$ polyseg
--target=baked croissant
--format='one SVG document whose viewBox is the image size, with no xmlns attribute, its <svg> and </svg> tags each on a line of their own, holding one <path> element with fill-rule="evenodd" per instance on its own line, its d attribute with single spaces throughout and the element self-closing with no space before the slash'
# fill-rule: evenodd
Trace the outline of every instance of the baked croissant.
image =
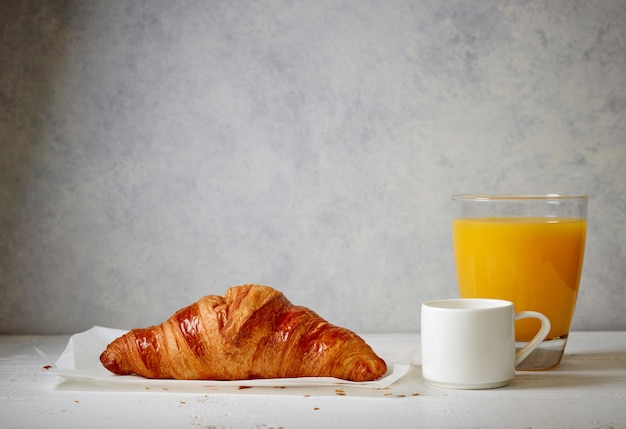
<svg viewBox="0 0 626 429">
<path fill-rule="evenodd" d="M 347 329 L 332 325 L 312 311 L 302 306 L 295 306 L 280 292 L 270 287 L 257 285 L 244 285 L 229 288 L 224 296 L 205 296 L 195 303 L 180 310 L 159 326 L 132 330 L 110 343 L 100 357 L 100 361 L 109 371 L 120 375 L 135 374 L 149 378 L 158 378 L 222 380 L 245 380 L 262 378 L 309 377 L 325 376 L 360 382 L 377 379 L 386 372 L 386 364 L 360 337 Z"/>
</svg>

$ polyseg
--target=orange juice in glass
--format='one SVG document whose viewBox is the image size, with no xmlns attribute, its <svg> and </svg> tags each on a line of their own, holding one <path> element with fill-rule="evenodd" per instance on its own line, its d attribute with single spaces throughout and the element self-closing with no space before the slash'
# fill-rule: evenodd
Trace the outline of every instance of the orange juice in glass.
<svg viewBox="0 0 626 429">
<path fill-rule="evenodd" d="M 452 227 L 455 259 L 460 297 L 498 298 L 513 301 L 516 311 L 534 310 L 545 314 L 550 320 L 552 327 L 548 338 L 516 369 L 527 370 L 545 369 L 558 365 L 563 355 L 576 302 L 583 262 L 586 233 L 587 196 L 579 195 L 570 196 L 550 194 L 544 195 L 480 196 L 474 195 L 453 195 L 453 216 Z M 539 328 L 536 321 L 527 319 L 516 321 L 516 340 L 521 346 L 535 335 Z"/>
</svg>

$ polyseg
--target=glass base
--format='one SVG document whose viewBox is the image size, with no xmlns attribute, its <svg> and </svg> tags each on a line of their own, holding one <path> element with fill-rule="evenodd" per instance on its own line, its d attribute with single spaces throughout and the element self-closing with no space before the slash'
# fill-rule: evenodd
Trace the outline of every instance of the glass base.
<svg viewBox="0 0 626 429">
<path fill-rule="evenodd" d="M 567 335 L 544 341 L 525 359 L 516 367 L 516 370 L 523 371 L 527 371 L 544 370 L 552 368 L 559 364 L 563 356 L 567 340 Z M 518 350 L 526 344 L 522 342 L 516 342 L 516 350 Z"/>
</svg>

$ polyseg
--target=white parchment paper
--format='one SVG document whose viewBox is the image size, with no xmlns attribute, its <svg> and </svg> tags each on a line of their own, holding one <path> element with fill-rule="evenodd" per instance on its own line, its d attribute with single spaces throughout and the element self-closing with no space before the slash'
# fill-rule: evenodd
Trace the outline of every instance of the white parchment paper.
<svg viewBox="0 0 626 429">
<path fill-rule="evenodd" d="M 388 368 L 387 373 L 378 380 L 366 382 L 355 382 L 329 377 L 312 377 L 223 381 L 207 380 L 154 380 L 132 375 L 121 376 L 113 374 L 103 367 L 99 359 L 100 355 L 110 342 L 127 332 L 123 330 L 95 326 L 88 330 L 71 336 L 65 349 L 59 358 L 48 371 L 61 376 L 69 381 L 124 384 L 129 386 L 140 385 L 148 389 L 151 385 L 163 389 L 171 388 L 179 390 L 185 387 L 193 388 L 202 387 L 237 386 L 256 387 L 321 386 L 358 386 L 374 388 L 386 388 L 407 374 L 410 368 L 410 363 L 396 363 L 388 361 L 387 354 L 397 358 L 397 353 L 393 354 L 382 350 L 378 350 L 370 344 L 379 356 L 386 360 Z"/>
</svg>

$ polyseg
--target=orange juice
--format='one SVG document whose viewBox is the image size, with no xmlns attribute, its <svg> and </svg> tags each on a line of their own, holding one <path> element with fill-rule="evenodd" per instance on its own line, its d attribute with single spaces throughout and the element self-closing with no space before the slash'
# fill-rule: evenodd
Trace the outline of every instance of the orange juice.
<svg viewBox="0 0 626 429">
<path fill-rule="evenodd" d="M 481 297 L 505 299 L 513 302 L 517 311 L 532 310 L 541 312 L 550 319 L 552 327 L 548 338 L 567 337 L 575 306 L 583 261 L 586 231 L 586 220 L 569 218 L 494 217 L 490 218 L 466 218 L 453 220 L 453 239 L 459 289 L 461 297 Z M 516 340 L 529 342 L 539 330 L 539 323 L 532 318 L 516 321 Z"/>
</svg>

